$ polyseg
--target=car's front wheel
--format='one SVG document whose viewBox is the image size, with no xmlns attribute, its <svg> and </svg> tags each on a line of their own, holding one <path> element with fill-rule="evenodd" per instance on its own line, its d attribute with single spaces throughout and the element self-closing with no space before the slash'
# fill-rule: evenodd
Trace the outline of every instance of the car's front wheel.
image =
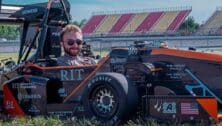
<svg viewBox="0 0 222 126">
<path fill-rule="evenodd" d="M 136 109 L 138 101 L 138 98 L 137 91 L 134 85 L 128 80 L 126 78 L 124 75 L 116 73 L 102 73 L 92 78 L 84 92 L 83 99 L 83 103 L 86 110 L 86 111 L 90 117 L 94 116 L 98 119 L 102 121 L 107 121 L 107 122 L 111 121 L 114 122 L 128 118 L 132 112 Z"/>
</svg>

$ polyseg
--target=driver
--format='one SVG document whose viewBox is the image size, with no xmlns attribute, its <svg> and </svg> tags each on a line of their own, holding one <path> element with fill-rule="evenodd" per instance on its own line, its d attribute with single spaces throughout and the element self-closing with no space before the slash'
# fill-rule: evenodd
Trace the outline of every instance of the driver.
<svg viewBox="0 0 222 126">
<path fill-rule="evenodd" d="M 83 57 L 80 55 L 82 47 L 83 47 L 83 35 L 81 30 L 78 26 L 69 24 L 70 25 L 66 25 L 66 26 L 62 31 L 60 35 L 61 41 L 60 39 L 60 43 L 63 48 L 65 53 L 64 56 L 59 57 L 57 60 L 58 65 L 66 66 L 69 65 L 89 65 L 96 64 L 96 61 L 93 59 L 89 57 Z"/>
</svg>

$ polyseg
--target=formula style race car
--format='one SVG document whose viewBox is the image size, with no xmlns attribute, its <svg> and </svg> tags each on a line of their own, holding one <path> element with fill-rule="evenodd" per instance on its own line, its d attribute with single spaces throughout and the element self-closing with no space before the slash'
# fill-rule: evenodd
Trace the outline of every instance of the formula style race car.
<svg viewBox="0 0 222 126">
<path fill-rule="evenodd" d="M 131 46 L 127 47 L 113 47 L 111 51 L 107 56 L 100 59 L 96 65 L 82 66 L 58 66 L 56 63 L 56 58 L 61 55 L 61 49 L 59 45 L 59 33 L 62 27 L 69 23 L 69 13 L 70 7 L 68 1 L 61 0 L 57 1 L 50 0 L 49 3 L 32 6 L 26 6 L 12 15 L 8 20 L 23 23 L 23 31 L 21 45 L 18 60 L 18 64 L 10 71 L 1 75 L 1 83 L 3 94 L 3 98 L 2 111 L 6 114 L 13 116 L 22 116 L 29 115 L 33 116 L 40 115 L 57 115 L 61 117 L 73 116 L 82 117 L 86 116 L 90 117 L 94 116 L 98 119 L 107 122 L 115 122 L 126 119 L 139 113 L 146 117 L 153 117 L 165 120 L 207 120 L 212 119 L 217 120 L 222 117 L 218 113 L 222 103 L 222 86 L 220 85 L 222 81 L 222 55 L 195 51 L 164 48 L 158 47 L 152 43 L 136 42 Z M 26 39 L 31 36 L 31 39 Z"/>
</svg>

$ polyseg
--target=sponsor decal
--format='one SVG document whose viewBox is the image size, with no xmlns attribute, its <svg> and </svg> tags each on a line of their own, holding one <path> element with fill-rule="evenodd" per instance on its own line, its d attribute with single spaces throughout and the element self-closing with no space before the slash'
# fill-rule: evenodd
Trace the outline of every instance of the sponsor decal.
<svg viewBox="0 0 222 126">
<path fill-rule="evenodd" d="M 89 82 L 88 87 L 89 87 L 94 83 L 98 81 L 102 81 L 109 82 L 110 83 L 112 79 L 110 77 L 104 76 L 98 76 L 94 78 Z"/>
<path fill-rule="evenodd" d="M 67 95 L 64 88 L 60 88 L 58 91 L 58 93 L 60 96 L 61 97 L 66 97 Z"/>
<path fill-rule="evenodd" d="M 11 101 L 7 100 L 5 105 L 5 109 L 14 109 L 15 107 L 13 101 Z"/>
<path fill-rule="evenodd" d="M 174 102 L 164 102 L 162 106 L 162 113 L 176 113 L 176 103 Z"/>
<path fill-rule="evenodd" d="M 38 12 L 38 9 L 36 8 L 32 9 L 24 10 L 22 12 L 22 15 L 33 14 Z"/>
<path fill-rule="evenodd" d="M 52 35 L 55 36 L 59 37 L 60 36 L 60 32 L 52 32 Z"/>
<path fill-rule="evenodd" d="M 60 77 L 62 81 L 71 81 L 78 80 L 78 81 L 83 79 L 82 76 L 83 72 L 84 74 L 84 69 L 70 69 L 66 70 L 60 70 Z"/>
<path fill-rule="evenodd" d="M 33 113 L 37 113 L 41 111 L 34 105 L 31 105 L 31 106 L 28 111 Z"/>
<path fill-rule="evenodd" d="M 168 64 L 166 65 L 169 71 L 166 75 L 172 79 L 180 79 L 184 77 L 185 75 L 186 77 L 186 75 L 183 70 L 184 70 L 185 66 L 185 64 Z"/>
<path fill-rule="evenodd" d="M 77 105 L 75 108 L 74 106 L 73 113 L 84 112 L 85 110 L 83 105 Z"/>
<path fill-rule="evenodd" d="M 23 100 L 24 99 L 41 99 L 41 95 L 39 94 L 38 94 L 24 95 L 20 93 L 18 93 L 17 97 L 19 101 Z"/>
<path fill-rule="evenodd" d="M 137 55 L 138 53 L 138 49 L 133 46 L 130 46 L 128 51 L 128 55 Z"/>
<path fill-rule="evenodd" d="M 127 61 L 126 58 L 111 58 L 110 61 L 110 63 L 125 63 Z"/>
<path fill-rule="evenodd" d="M 13 83 L 12 86 L 12 88 L 17 89 L 15 88 L 28 89 L 36 89 L 36 83 Z"/>
<path fill-rule="evenodd" d="M 199 113 L 198 104 L 194 102 L 193 103 L 187 102 L 182 102 L 181 105 L 181 114 L 188 115 L 198 115 Z"/>
<path fill-rule="evenodd" d="M 167 73 L 166 75 L 172 79 L 180 79 L 185 76 L 185 73 Z"/>
<path fill-rule="evenodd" d="M 56 111 L 54 112 L 48 112 L 49 115 L 53 115 L 62 116 L 69 116 L 73 115 L 73 112 L 71 111 Z"/>
<path fill-rule="evenodd" d="M 166 65 L 169 70 L 176 70 L 181 71 L 185 68 L 185 64 L 168 64 Z"/>
<path fill-rule="evenodd" d="M 113 71 L 120 73 L 123 73 L 124 71 L 124 66 L 121 64 L 117 64 L 113 66 Z"/>
<path fill-rule="evenodd" d="M 160 112 L 166 114 L 173 114 L 177 113 L 176 108 L 176 102 L 164 102 L 161 100 L 157 100 L 156 104 L 154 105 L 154 109 L 158 112 Z"/>
</svg>

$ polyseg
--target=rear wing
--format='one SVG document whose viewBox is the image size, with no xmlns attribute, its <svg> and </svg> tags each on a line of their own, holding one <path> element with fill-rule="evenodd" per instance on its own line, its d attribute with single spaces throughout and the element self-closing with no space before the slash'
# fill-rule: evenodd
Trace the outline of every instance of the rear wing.
<svg viewBox="0 0 222 126">
<path fill-rule="evenodd" d="M 1 4 L 0 23 L 13 24 L 13 25 L 17 24 L 21 24 L 22 28 L 21 41 L 19 52 L 18 63 L 22 61 L 26 61 L 29 56 L 31 49 L 36 48 L 36 52 L 33 57 L 32 60 L 36 60 L 36 59 L 48 57 L 52 53 L 56 53 L 57 56 L 60 55 L 60 50 L 57 48 L 60 47 L 58 42 L 59 40 L 60 39 L 56 39 L 56 41 L 50 38 L 58 38 L 59 29 L 69 23 L 71 19 L 70 12 L 70 3 L 66 0 L 49 0 L 49 2 L 33 4 L 26 5 L 20 6 L 22 5 L 5 5 Z M 57 36 L 55 37 L 50 37 L 50 35 L 53 36 Z M 54 50 L 59 50 L 59 51 L 54 52 Z M 53 49 L 50 50 L 49 47 Z M 33 35 L 29 35 L 29 33 L 31 34 Z M 53 41 L 52 43 L 50 42 Z"/>
<path fill-rule="evenodd" d="M 15 5 L 5 4 L 1 4 L 1 13 L 6 14 L 11 14 L 23 8 L 23 6 L 21 5 Z"/>
<path fill-rule="evenodd" d="M 17 11 L 21 10 L 23 7 L 22 5 L 16 5 L 6 4 L 2 4 L 2 0 L 0 0 L 0 23 L 3 24 L 21 24 L 24 20 L 22 19 L 10 17 L 11 15 L 12 14 L 16 12 Z"/>
<path fill-rule="evenodd" d="M 4 23 L 11 24 L 9 23 L 15 24 L 19 23 L 19 24 L 24 22 L 25 21 L 31 23 L 40 23 L 43 19 L 45 17 L 43 17 L 47 7 L 48 2 L 33 4 L 24 5 L 6 4 L 2 4 L 2 0 L 0 0 L 0 23 Z M 66 19 L 67 15 L 70 17 L 68 18 L 72 17 L 69 15 L 70 9 L 70 5 L 68 1 L 67 0 L 63 0 L 66 8 L 65 13 L 63 7 L 61 6 L 59 2 L 54 1 L 51 7 L 50 14 L 51 17 L 49 17 L 52 23 L 53 21 L 56 22 L 58 21 L 58 20 L 62 22 L 63 20 L 64 22 L 68 19 Z M 66 15 L 64 14 L 68 14 Z"/>
</svg>

